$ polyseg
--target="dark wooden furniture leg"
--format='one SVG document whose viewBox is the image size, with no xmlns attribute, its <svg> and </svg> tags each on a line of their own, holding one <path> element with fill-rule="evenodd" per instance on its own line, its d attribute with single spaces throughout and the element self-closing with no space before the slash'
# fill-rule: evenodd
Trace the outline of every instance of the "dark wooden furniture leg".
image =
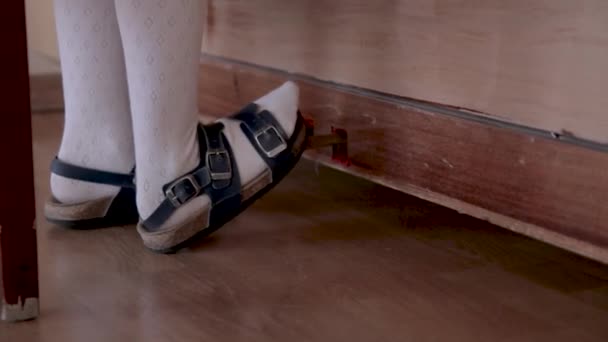
<svg viewBox="0 0 608 342">
<path fill-rule="evenodd" d="M 0 57 L 0 95 L 2 93 L 0 133 L 0 157 L 2 161 L 0 169 L 0 260 L 2 275 L 3 296 L 1 318 L 7 321 L 20 321 L 36 318 L 38 314 L 38 296 L 37 255 L 35 221 L 35 202 L 33 178 L 33 168 L 31 118 L 29 95 L 29 83 L 25 15 L 25 6 L 23 1 L 11 1 L 4 3 L 0 16 L 0 39 L 3 43 L 4 50 Z"/>
</svg>

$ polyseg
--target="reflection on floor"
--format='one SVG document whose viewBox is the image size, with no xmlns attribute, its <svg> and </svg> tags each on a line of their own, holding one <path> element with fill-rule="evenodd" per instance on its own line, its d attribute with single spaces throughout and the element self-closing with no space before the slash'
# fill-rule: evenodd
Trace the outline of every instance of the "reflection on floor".
<svg viewBox="0 0 608 342">
<path fill-rule="evenodd" d="M 219 232 L 176 255 L 155 255 L 143 248 L 133 226 L 94 231 L 68 231 L 39 221 L 40 270 L 42 315 L 37 321 L 12 325 L 0 324 L 0 341 L 295 341 L 602 341 L 608 341 L 608 267 L 385 188 L 304 161 L 280 186 Z M 63 117 L 59 114 L 34 115 L 37 197 L 40 202 L 48 195 L 48 166 L 60 139 Z"/>
</svg>

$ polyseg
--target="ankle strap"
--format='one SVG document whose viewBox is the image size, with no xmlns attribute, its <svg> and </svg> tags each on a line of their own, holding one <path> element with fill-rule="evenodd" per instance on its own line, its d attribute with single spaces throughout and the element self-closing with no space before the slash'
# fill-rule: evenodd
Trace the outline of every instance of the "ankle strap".
<svg viewBox="0 0 608 342">
<path fill-rule="evenodd" d="M 134 179 L 134 170 L 129 174 L 124 174 L 98 170 L 82 167 L 67 163 L 55 157 L 51 164 L 51 172 L 54 174 L 71 179 L 106 185 L 119 186 L 125 188 L 135 188 Z"/>
</svg>

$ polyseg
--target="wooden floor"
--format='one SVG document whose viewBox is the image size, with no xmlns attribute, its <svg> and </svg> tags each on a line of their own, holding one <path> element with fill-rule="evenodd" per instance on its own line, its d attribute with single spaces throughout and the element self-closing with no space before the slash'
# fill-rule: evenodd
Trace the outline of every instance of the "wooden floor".
<svg viewBox="0 0 608 342">
<path fill-rule="evenodd" d="M 293 174 L 267 196 L 212 237 L 177 255 L 154 255 L 143 248 L 133 226 L 94 231 L 69 231 L 52 226 L 40 219 L 38 226 L 42 316 L 36 321 L 12 325 L 0 324 L 0 341 L 308 341 L 608 341 L 608 267 L 385 188 L 303 161 Z M 37 197 L 40 202 L 48 195 L 48 165 L 59 142 L 63 116 L 57 114 L 34 115 Z"/>
</svg>

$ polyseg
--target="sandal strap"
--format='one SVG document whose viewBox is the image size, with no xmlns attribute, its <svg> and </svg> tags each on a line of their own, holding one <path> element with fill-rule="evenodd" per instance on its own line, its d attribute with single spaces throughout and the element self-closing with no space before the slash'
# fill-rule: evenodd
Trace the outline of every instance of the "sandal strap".
<svg viewBox="0 0 608 342">
<path fill-rule="evenodd" d="M 110 185 L 115 186 L 119 186 L 123 188 L 135 188 L 134 177 L 134 171 L 129 174 L 124 174 L 106 171 L 92 169 L 71 164 L 63 161 L 56 156 L 51 163 L 51 172 L 57 175 L 67 178 L 94 183 Z"/>
<path fill-rule="evenodd" d="M 223 133 L 224 126 L 221 122 L 206 126 L 198 125 L 198 135 L 200 159 L 199 165 L 193 170 L 163 186 L 165 198 L 158 207 L 142 224 L 146 230 L 153 232 L 159 229 L 162 225 L 178 208 L 199 196 L 206 194 L 210 197 L 212 206 L 229 198 L 240 197 L 241 186 L 238 171 L 230 145 Z"/>
<path fill-rule="evenodd" d="M 207 126 L 202 129 L 206 142 L 206 150 L 204 156 L 202 155 L 209 171 L 212 182 L 213 189 L 223 189 L 230 185 L 232 177 L 232 166 L 233 164 L 230 152 L 226 147 L 228 143 L 223 134 L 224 125 L 221 123 L 217 123 Z"/>
<path fill-rule="evenodd" d="M 242 121 L 241 128 L 243 132 L 261 157 L 272 171 L 281 165 L 283 161 L 289 154 L 289 137 L 271 112 L 267 110 L 263 110 L 258 113 L 259 109 L 258 105 L 252 103 L 244 108 L 233 117 L 236 119 Z"/>
</svg>

